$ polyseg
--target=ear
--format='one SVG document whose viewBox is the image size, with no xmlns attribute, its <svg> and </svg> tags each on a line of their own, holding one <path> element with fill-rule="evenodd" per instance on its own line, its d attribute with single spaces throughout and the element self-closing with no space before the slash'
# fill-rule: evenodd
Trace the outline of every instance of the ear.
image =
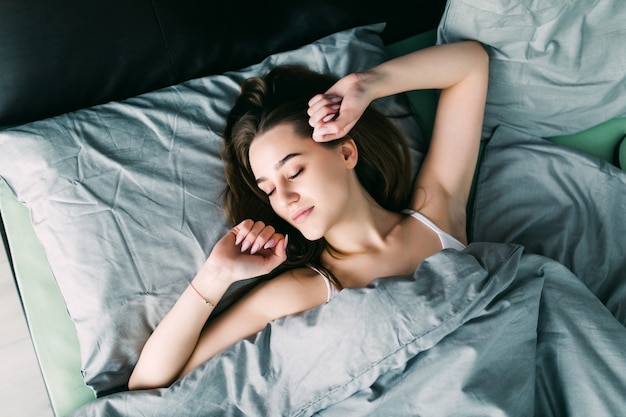
<svg viewBox="0 0 626 417">
<path fill-rule="evenodd" d="M 358 162 L 358 149 L 354 139 L 350 138 L 346 138 L 339 147 L 339 149 L 343 157 L 344 161 L 349 169 L 354 169 L 354 168 Z"/>
</svg>

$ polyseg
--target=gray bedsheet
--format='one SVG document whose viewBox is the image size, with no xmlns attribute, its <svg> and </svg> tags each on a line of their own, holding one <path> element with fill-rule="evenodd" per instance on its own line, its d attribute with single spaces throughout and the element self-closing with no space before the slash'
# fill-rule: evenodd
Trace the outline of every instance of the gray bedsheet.
<svg viewBox="0 0 626 417">
<path fill-rule="evenodd" d="M 362 416 L 473 415 L 516 416 L 544 415 L 617 416 L 626 409 L 626 357 L 622 349 L 626 344 L 626 330 L 567 268 L 549 258 L 525 253 L 519 245 L 474 242 L 463 253 L 448 249 L 429 258 L 410 276 L 378 279 L 366 288 L 345 290 L 332 302 L 302 314 L 277 320 L 266 327 L 253 342 L 243 341 L 210 360 L 167 389 L 120 393 L 96 400 L 77 411 L 73 416 Z"/>
</svg>

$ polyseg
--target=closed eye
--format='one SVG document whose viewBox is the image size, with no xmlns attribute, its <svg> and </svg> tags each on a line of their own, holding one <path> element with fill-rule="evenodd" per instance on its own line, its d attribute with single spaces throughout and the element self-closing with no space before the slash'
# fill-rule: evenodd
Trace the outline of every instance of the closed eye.
<svg viewBox="0 0 626 417">
<path fill-rule="evenodd" d="M 303 170 L 304 169 L 300 168 L 295 173 L 288 177 L 289 180 L 292 180 L 299 176 L 302 172 Z"/>
<path fill-rule="evenodd" d="M 292 181 L 294 180 L 303 172 L 303 168 L 299 168 L 296 172 L 286 178 L 290 181 Z M 267 197 L 271 197 L 274 193 L 275 192 L 275 188 L 270 191 L 265 193 Z"/>
</svg>

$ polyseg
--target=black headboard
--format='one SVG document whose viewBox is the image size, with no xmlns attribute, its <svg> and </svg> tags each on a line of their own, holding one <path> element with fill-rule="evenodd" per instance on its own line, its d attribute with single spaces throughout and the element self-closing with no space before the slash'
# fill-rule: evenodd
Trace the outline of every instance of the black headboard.
<svg viewBox="0 0 626 417">
<path fill-rule="evenodd" d="M 385 42 L 392 42 L 436 27 L 446 4 L 444 0 L 389 0 L 373 4 L 359 0 L 280 0 L 260 1 L 156 0 L 1 0 L 0 5 L 0 126 L 19 124 L 113 100 L 118 100 L 201 76 L 240 68 L 258 62 L 270 54 L 295 48 L 332 33 L 359 25 L 387 21 L 387 27 L 382 35 Z"/>
</svg>

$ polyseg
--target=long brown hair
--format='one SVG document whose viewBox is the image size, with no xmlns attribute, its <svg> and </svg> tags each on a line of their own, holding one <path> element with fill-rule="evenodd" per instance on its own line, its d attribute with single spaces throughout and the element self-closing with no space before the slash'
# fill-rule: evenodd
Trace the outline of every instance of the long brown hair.
<svg viewBox="0 0 626 417">
<path fill-rule="evenodd" d="M 263 77 L 249 78 L 242 83 L 241 92 L 227 119 L 222 156 L 224 162 L 227 187 L 224 192 L 224 207 L 227 218 L 235 225 L 248 218 L 273 226 L 279 233 L 289 233 L 288 260 L 274 274 L 290 268 L 312 265 L 327 272 L 320 263 L 320 257 L 327 244 L 323 238 L 310 242 L 295 228 L 279 217 L 271 208 L 268 197 L 258 188 L 249 161 L 249 148 L 255 137 L 266 132 L 279 124 L 288 123 L 292 125 L 296 134 L 305 138 L 312 138 L 313 129 L 308 123 L 308 100 L 316 94 L 326 92 L 338 79 L 334 76 L 317 73 L 298 65 L 283 65 L 273 69 Z M 387 210 L 400 211 L 408 206 L 411 195 L 411 170 L 408 144 L 401 132 L 385 116 L 369 106 L 348 135 L 357 145 L 359 158 L 355 171 L 360 182 L 378 204 Z M 320 146 L 338 146 L 340 140 L 320 144 Z"/>
</svg>

